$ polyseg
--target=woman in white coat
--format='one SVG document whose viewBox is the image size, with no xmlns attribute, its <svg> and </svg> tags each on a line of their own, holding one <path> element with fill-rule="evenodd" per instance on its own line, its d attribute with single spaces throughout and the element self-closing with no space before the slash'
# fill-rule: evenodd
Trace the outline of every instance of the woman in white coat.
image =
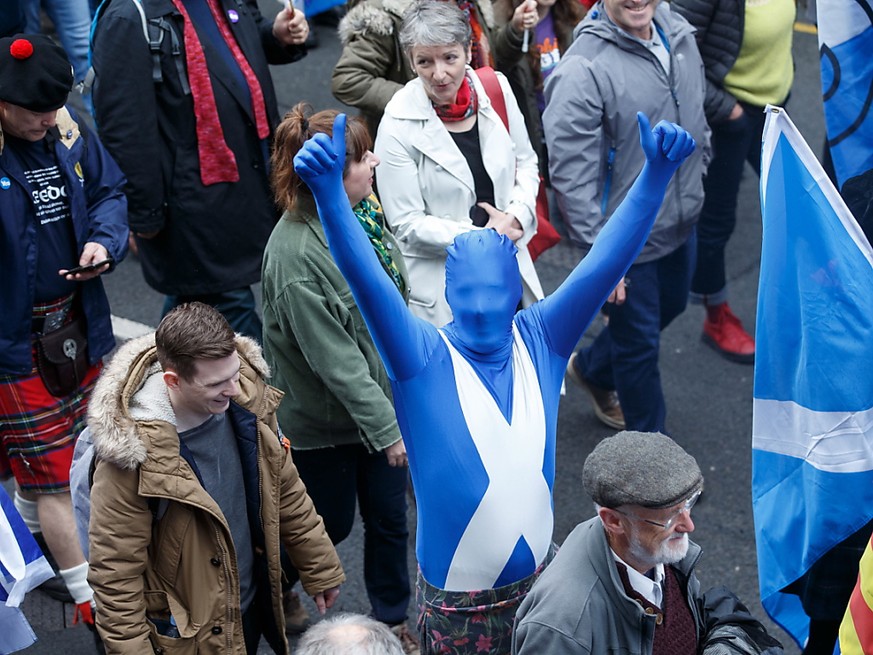
<svg viewBox="0 0 873 655">
<path fill-rule="evenodd" d="M 374 151 L 382 162 L 376 176 L 386 218 L 399 243 L 407 264 L 410 282 L 410 309 L 416 314 L 439 328 L 453 319 L 445 297 L 445 250 L 459 234 L 476 229 L 493 229 L 517 242 L 518 262 L 524 286 L 523 307 L 543 297 L 542 289 L 526 246 L 537 230 L 535 207 L 539 180 L 537 157 L 529 142 L 524 120 L 508 83 L 501 75 L 497 76 L 507 110 L 509 131 L 493 105 L 478 76 L 469 66 L 471 30 L 468 20 L 454 3 L 419 0 L 405 12 L 399 41 L 417 76 L 391 98 L 380 125 Z"/>
</svg>

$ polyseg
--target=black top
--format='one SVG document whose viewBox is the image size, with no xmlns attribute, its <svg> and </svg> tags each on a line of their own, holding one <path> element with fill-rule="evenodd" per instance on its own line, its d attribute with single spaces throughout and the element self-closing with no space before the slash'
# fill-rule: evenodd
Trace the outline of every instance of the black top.
<svg viewBox="0 0 873 655">
<path fill-rule="evenodd" d="M 466 160 L 473 176 L 476 198 L 476 202 L 487 202 L 493 206 L 495 202 L 493 183 L 484 165 L 477 122 L 471 129 L 465 132 L 449 132 L 456 145 Z M 487 212 L 475 203 L 470 210 L 470 217 L 476 227 L 484 227 L 489 219 Z"/>
</svg>

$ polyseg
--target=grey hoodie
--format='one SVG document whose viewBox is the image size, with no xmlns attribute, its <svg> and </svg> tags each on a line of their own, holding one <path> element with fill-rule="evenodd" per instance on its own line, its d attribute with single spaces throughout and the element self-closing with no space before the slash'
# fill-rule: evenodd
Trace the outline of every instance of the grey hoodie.
<svg viewBox="0 0 873 655">
<path fill-rule="evenodd" d="M 655 55 L 640 41 L 623 32 L 607 17 L 602 2 L 598 2 L 576 29 L 575 39 L 546 84 L 546 108 L 543 120 L 549 154 L 551 181 L 572 240 L 587 253 L 601 228 L 621 202 L 646 161 L 640 145 L 636 114 L 639 110 L 647 114 L 653 127 L 660 120 L 675 122 L 690 132 L 699 146 L 672 178 L 651 234 L 637 262 L 647 262 L 668 255 L 686 242 L 699 216 L 703 200 L 703 178 L 708 157 L 710 131 L 704 116 L 705 76 L 692 27 L 663 1 L 656 7 L 655 22 L 670 51 L 671 72 L 668 76 Z"/>
</svg>

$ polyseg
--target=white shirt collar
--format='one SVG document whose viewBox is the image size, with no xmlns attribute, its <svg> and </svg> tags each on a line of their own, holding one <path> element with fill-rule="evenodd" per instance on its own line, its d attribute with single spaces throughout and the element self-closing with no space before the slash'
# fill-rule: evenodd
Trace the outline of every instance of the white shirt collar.
<svg viewBox="0 0 873 655">
<path fill-rule="evenodd" d="M 653 579 L 641 573 L 626 562 L 610 548 L 610 551 L 615 561 L 621 563 L 626 567 L 629 583 L 634 590 L 658 608 L 662 608 L 663 596 L 663 588 L 662 584 L 665 576 L 665 573 L 663 564 L 658 564 L 652 569 Z"/>
</svg>

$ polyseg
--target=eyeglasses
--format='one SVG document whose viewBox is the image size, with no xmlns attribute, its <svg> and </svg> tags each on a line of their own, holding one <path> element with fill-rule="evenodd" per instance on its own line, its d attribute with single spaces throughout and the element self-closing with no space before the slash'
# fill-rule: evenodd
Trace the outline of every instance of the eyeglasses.
<svg viewBox="0 0 873 655">
<path fill-rule="evenodd" d="M 689 513 L 697 502 L 703 490 L 698 490 L 683 503 L 681 507 L 676 510 L 665 522 L 659 522 L 651 519 L 645 518 L 631 512 L 615 509 L 619 513 L 642 521 L 661 528 L 668 531 L 685 512 Z"/>
</svg>

